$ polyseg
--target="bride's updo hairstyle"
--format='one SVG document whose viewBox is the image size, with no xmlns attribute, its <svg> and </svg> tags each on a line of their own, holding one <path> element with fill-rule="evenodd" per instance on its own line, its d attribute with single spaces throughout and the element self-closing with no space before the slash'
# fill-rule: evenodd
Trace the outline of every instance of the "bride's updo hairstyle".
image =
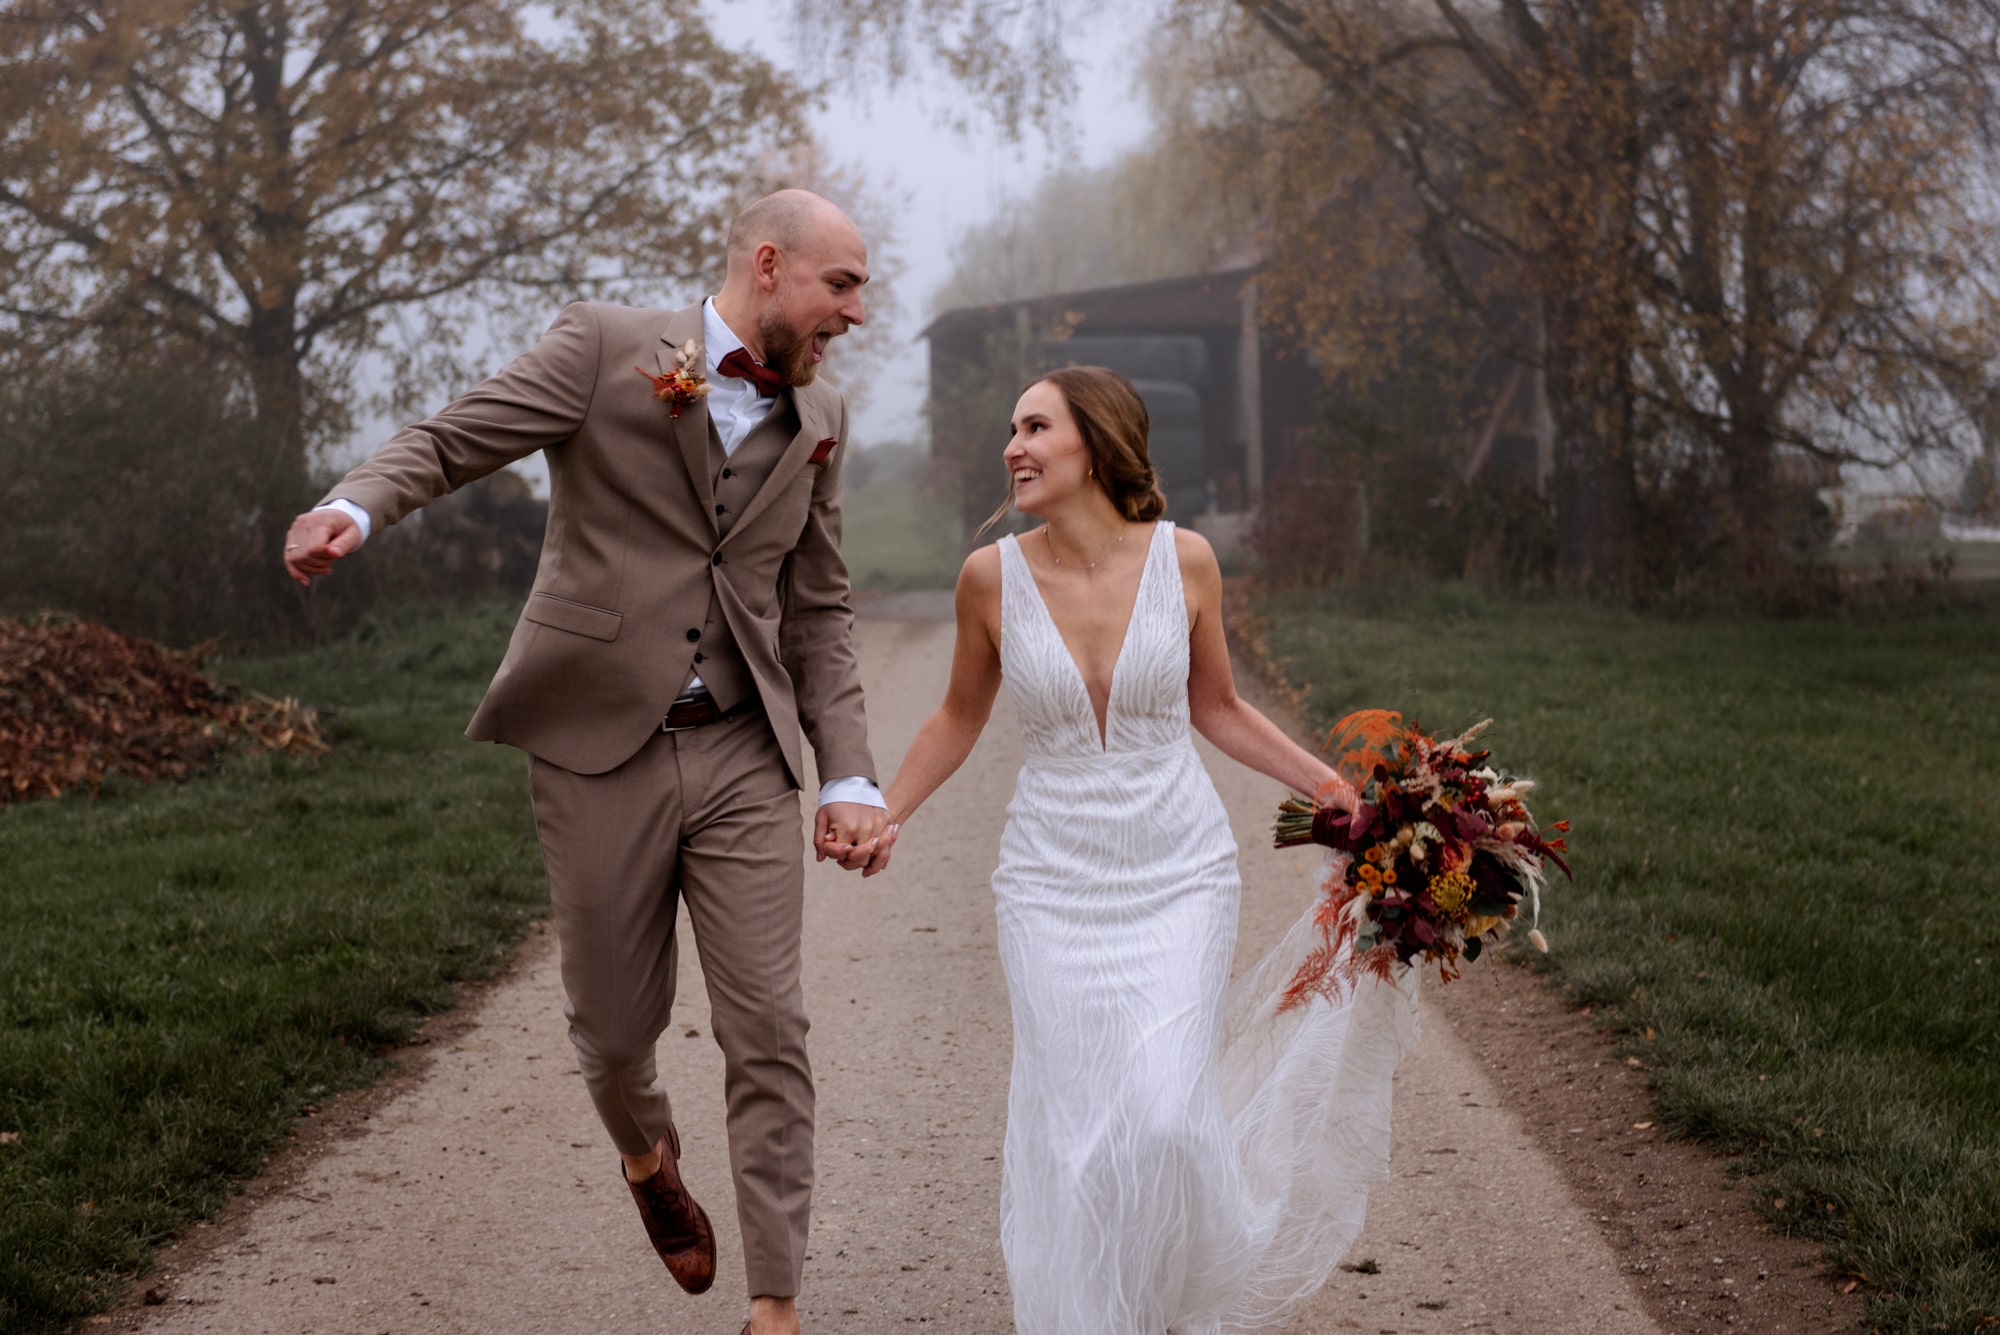
<svg viewBox="0 0 2000 1335">
<path fill-rule="evenodd" d="M 1160 488 L 1148 454 L 1149 414 L 1132 381 L 1116 371 L 1096 366 L 1071 366 L 1049 372 L 1024 385 L 1051 384 L 1062 396 L 1086 448 L 1094 478 L 1126 520 L 1142 523 L 1160 518 L 1166 510 L 1166 498 Z M 979 529 L 975 539 L 1002 520 L 1013 506 L 1014 488 L 1010 478 L 1007 498 Z"/>
</svg>

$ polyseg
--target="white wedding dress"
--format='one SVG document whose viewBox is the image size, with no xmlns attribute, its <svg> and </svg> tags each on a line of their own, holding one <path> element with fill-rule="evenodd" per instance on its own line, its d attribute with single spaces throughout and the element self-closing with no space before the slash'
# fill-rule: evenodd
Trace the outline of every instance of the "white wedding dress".
<svg viewBox="0 0 2000 1335">
<path fill-rule="evenodd" d="M 1233 989 L 1228 983 L 1241 888 L 1225 810 L 1191 742 L 1188 701 L 1189 629 L 1171 524 L 1154 528 L 1128 632 L 1112 674 L 1103 743 L 1085 687 L 1014 537 L 1003 537 L 1002 668 L 1021 723 L 1026 752 L 994 875 L 999 947 L 1010 992 L 1014 1040 L 1002 1188 L 1002 1240 L 1020 1335 L 1205 1335 L 1273 1330 L 1324 1282 L 1360 1231 L 1369 1187 L 1387 1176 L 1392 1073 L 1416 1036 L 1416 986 L 1365 983 L 1341 1006 L 1318 1000 L 1280 1016 L 1282 989 L 1318 937 L 1309 914 Z"/>
</svg>

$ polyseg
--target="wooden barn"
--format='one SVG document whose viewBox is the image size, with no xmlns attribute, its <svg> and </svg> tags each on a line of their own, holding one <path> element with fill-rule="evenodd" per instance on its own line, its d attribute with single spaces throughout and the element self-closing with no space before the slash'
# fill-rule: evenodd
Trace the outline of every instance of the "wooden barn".
<svg viewBox="0 0 2000 1335">
<path fill-rule="evenodd" d="M 962 478 L 967 526 L 975 526 L 1006 492 L 1000 457 L 1008 435 L 1008 416 L 1020 388 L 1041 371 L 1078 363 L 1107 366 L 1132 378 L 1146 402 L 1152 423 L 1151 453 L 1169 499 L 1169 515 L 1228 540 L 1260 499 L 1267 481 L 1284 468 L 1287 453 L 1301 450 L 1314 418 L 1316 377 L 1304 359 L 1276 346 L 1258 320 L 1256 267 L 947 311 L 922 333 L 930 341 L 932 454 L 953 462 Z"/>
</svg>

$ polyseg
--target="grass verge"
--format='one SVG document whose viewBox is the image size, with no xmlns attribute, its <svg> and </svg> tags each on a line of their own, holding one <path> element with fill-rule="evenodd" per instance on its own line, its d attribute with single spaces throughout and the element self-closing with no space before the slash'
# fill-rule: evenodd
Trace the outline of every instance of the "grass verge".
<svg viewBox="0 0 2000 1335">
<path fill-rule="evenodd" d="M 1559 984 L 1621 1028 L 1651 1073 L 1662 1116 L 1673 1130 L 1740 1157 L 1766 1216 L 1779 1228 L 1824 1242 L 1831 1264 L 1866 1284 L 1877 1329 L 1908 1332 L 2000 1330 L 2000 880 L 1993 871 L 1994 763 L 2000 741 L 2000 605 L 1790 621 L 1721 617 L 1666 621 L 1589 608 L 1515 602 L 1447 587 L 1397 599 L 1308 592 L 1262 598 L 1271 651 L 1294 683 L 1312 683 L 1307 715 L 1320 727 L 1360 705 L 1399 708 L 1437 730 L 1495 716 L 1494 755 L 1543 781 L 1535 809 L 1546 820 L 1572 818 L 1577 884 L 1552 894 L 1544 916 Z"/>
<path fill-rule="evenodd" d="M 916 479 L 908 474 L 873 478 L 865 486 L 849 487 L 844 500 L 842 552 L 855 590 L 883 592 L 954 587 L 963 557 L 958 510 L 950 501 L 926 497 Z"/>
<path fill-rule="evenodd" d="M 114 1294 L 121 1278 L 145 1270 L 154 1246 L 220 1205 L 232 1180 L 251 1174 L 307 1104 L 378 1075 L 387 1050 L 452 1001 L 455 983 L 490 973 L 546 901 L 519 753 L 466 740 L 461 730 L 503 649 L 513 613 L 495 610 L 372 623 L 348 641 L 310 654 L 213 663 L 215 675 L 272 695 L 294 695 L 323 709 L 334 750 L 316 766 L 244 757 L 195 782 L 142 789 L 111 784 L 101 799 L 73 798 L 0 809 L 0 1091 L 0 1265 L 0 1328 L 26 1333 L 62 1330 Z"/>
</svg>

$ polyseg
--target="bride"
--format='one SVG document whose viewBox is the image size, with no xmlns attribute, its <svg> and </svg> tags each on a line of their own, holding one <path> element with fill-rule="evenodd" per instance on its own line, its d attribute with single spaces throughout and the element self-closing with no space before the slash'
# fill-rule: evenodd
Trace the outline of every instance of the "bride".
<svg viewBox="0 0 2000 1335">
<path fill-rule="evenodd" d="M 1285 982 L 1316 938 L 1309 915 L 1231 991 L 1240 884 L 1227 816 L 1190 739 L 1190 724 L 1227 756 L 1321 801 L 1351 808 L 1353 787 L 1235 694 L 1221 619 L 1221 573 L 1207 541 L 1170 523 L 1146 452 L 1147 412 L 1129 380 L 1103 368 L 1052 371 L 1020 395 L 1005 456 L 1012 505 L 1043 525 L 972 553 L 958 581 L 956 653 L 944 701 L 919 731 L 887 795 L 891 823 L 867 871 L 886 867 L 899 829 L 970 754 L 1004 680 L 1019 716 L 1026 752 L 992 880 L 1015 1036 L 1002 1179 L 1002 1242 L 1021 1335 L 1206 1335 L 1274 1329 L 1321 1285 L 1359 1231 L 1368 1186 L 1386 1175 L 1390 1075 L 1414 1034 L 1414 986 L 1363 986 L 1349 1002 L 1278 1009 Z"/>
</svg>

